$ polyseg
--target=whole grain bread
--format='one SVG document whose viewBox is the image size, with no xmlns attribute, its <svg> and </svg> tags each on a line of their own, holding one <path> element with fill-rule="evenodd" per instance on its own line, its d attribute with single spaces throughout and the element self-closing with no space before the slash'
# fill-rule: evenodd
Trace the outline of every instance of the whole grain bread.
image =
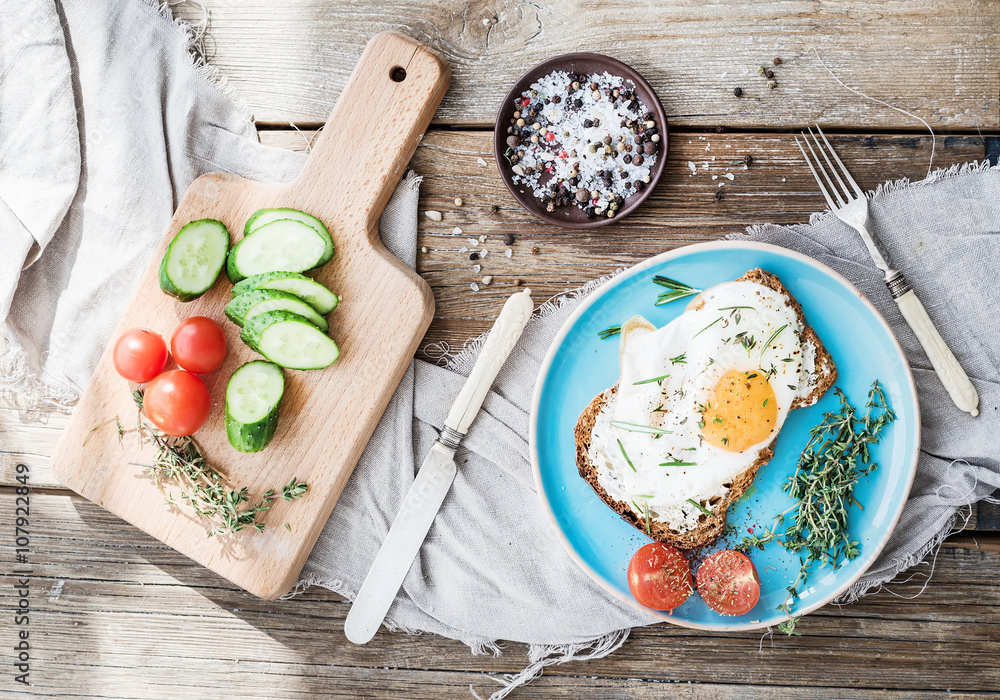
<svg viewBox="0 0 1000 700">
<path fill-rule="evenodd" d="M 733 479 L 724 497 L 717 497 L 701 505 L 712 512 L 699 515 L 696 528 L 681 532 L 673 530 L 665 523 L 654 520 L 648 523 L 645 517 L 634 512 L 626 503 L 611 498 L 597 479 L 597 467 L 591 462 L 589 457 L 593 428 L 600 413 L 617 392 L 617 384 L 594 398 L 580 416 L 575 427 L 576 460 L 579 473 L 591 486 L 599 497 L 627 522 L 656 540 L 687 550 L 710 543 L 720 535 L 725 527 L 729 506 L 743 495 L 751 485 L 759 469 L 773 458 L 776 437 L 759 455 L 755 462 Z M 802 340 L 812 342 L 816 348 L 815 367 L 818 382 L 808 396 L 797 398 L 791 405 L 792 409 L 811 405 L 820 399 L 836 380 L 837 374 L 835 363 L 812 327 L 807 325 L 801 306 L 776 276 L 756 267 L 737 280 L 755 282 L 782 294 L 795 312 L 802 327 Z M 696 296 L 687 307 L 698 309 L 705 301 Z"/>
</svg>

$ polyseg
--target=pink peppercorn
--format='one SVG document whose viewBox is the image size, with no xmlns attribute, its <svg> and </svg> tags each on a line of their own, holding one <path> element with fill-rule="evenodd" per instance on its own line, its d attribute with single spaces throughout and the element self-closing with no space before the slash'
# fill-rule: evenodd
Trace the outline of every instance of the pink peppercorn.
<svg viewBox="0 0 1000 700">
<path fill-rule="evenodd" d="M 555 134 L 550 131 L 545 134 L 545 139 L 548 141 L 553 141 L 555 138 Z"/>
</svg>

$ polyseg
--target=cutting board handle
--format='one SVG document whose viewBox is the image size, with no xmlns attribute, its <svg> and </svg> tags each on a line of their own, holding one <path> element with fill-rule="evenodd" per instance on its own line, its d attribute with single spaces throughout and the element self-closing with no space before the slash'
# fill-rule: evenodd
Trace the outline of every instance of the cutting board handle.
<svg viewBox="0 0 1000 700">
<path fill-rule="evenodd" d="M 291 187 L 320 188 L 338 203 L 339 221 L 348 225 L 359 224 L 374 239 L 379 217 L 432 118 L 450 83 L 450 68 L 442 56 L 419 42 L 396 32 L 382 32 L 369 41 L 298 177 Z"/>
</svg>

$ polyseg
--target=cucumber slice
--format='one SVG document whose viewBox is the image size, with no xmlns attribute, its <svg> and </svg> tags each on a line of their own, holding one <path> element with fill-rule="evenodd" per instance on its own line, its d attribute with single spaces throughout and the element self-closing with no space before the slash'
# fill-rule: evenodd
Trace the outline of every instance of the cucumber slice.
<svg viewBox="0 0 1000 700">
<path fill-rule="evenodd" d="M 308 303 L 321 315 L 326 315 L 339 305 L 338 296 L 319 283 L 299 273 L 282 271 L 263 273 L 250 277 L 236 284 L 232 289 L 232 294 L 234 298 L 256 289 L 272 289 L 294 294 Z"/>
<path fill-rule="evenodd" d="M 241 338 L 246 344 L 269 360 L 280 366 L 292 369 L 319 369 L 329 366 L 339 358 L 339 349 L 335 342 L 304 317 L 288 311 L 274 310 L 255 316 L 242 329 Z"/>
<path fill-rule="evenodd" d="M 245 363 L 232 374 L 227 385 L 225 404 L 225 422 L 227 436 L 231 445 L 239 451 L 247 453 L 257 452 L 265 448 L 275 434 L 284 388 L 284 374 L 278 366 L 268 361 L 258 360 Z"/>
<path fill-rule="evenodd" d="M 279 271 L 300 272 L 320 265 L 326 250 L 326 239 L 312 227 L 300 221 L 289 219 L 281 219 L 261 226 L 245 237 L 230 250 L 227 262 L 227 274 L 231 282 L 235 283 L 247 277 L 264 272 Z"/>
<path fill-rule="evenodd" d="M 259 210 L 246 221 L 244 231 L 244 237 L 266 224 L 281 219 L 294 219 L 311 226 L 326 239 L 326 249 L 323 257 L 318 264 L 322 265 L 329 261 L 334 256 L 334 244 L 327 228 L 318 218 L 312 215 L 298 210 L 287 208 L 272 208 Z"/>
<path fill-rule="evenodd" d="M 224 309 L 225 315 L 235 324 L 242 327 L 253 317 L 266 312 L 276 310 L 284 310 L 299 314 L 307 319 L 325 333 L 329 330 L 329 325 L 325 319 L 315 311 L 313 307 L 297 296 L 282 291 L 267 289 L 258 289 L 239 296 L 232 300 Z"/>
<path fill-rule="evenodd" d="M 228 229 L 222 222 L 212 219 L 203 219 L 190 222 L 181 228 L 171 241 L 163 256 L 159 270 L 159 283 L 164 292 L 185 303 L 200 296 L 213 286 L 225 263 L 230 240 Z"/>
</svg>

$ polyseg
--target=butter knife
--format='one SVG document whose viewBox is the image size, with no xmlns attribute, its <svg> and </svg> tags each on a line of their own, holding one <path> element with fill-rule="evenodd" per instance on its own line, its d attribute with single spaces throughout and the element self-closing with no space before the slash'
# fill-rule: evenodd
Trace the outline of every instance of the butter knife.
<svg viewBox="0 0 1000 700">
<path fill-rule="evenodd" d="M 454 454 L 477 414 L 498 373 L 520 336 L 533 309 L 530 288 L 509 297 L 489 333 L 474 367 L 447 416 L 443 430 L 425 458 L 375 559 L 348 614 L 344 629 L 346 637 L 355 644 L 364 644 L 372 639 L 384 619 L 450 488 L 456 474 Z"/>
</svg>

